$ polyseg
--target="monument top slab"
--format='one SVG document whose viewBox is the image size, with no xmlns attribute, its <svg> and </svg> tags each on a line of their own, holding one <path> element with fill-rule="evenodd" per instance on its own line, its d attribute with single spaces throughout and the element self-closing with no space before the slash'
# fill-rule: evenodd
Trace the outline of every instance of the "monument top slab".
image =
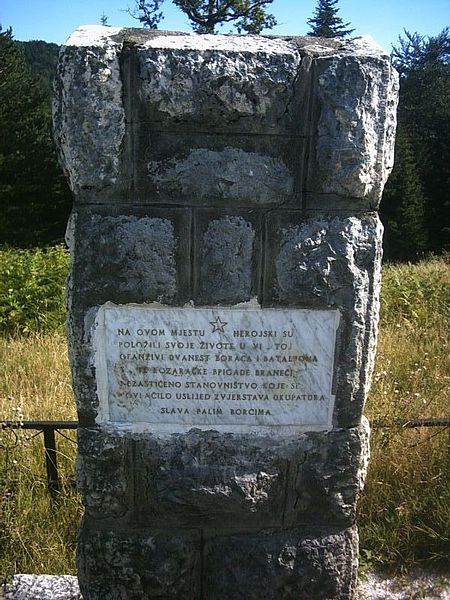
<svg viewBox="0 0 450 600">
<path fill-rule="evenodd" d="M 150 30 L 138 28 L 114 27 L 95 25 L 84 25 L 77 28 L 65 42 L 65 46 L 94 47 L 108 44 L 122 44 L 124 41 L 144 46 L 148 48 L 163 49 L 175 48 L 189 50 L 244 51 L 250 53 L 263 51 L 268 52 L 280 53 L 302 50 L 306 53 L 316 56 L 348 53 L 353 55 L 370 56 L 388 56 L 389 54 L 368 35 L 359 36 L 349 40 L 337 38 L 321 38 L 309 36 L 295 36 L 216 34 L 198 34 L 194 32 L 187 32 L 156 30 Z"/>
</svg>

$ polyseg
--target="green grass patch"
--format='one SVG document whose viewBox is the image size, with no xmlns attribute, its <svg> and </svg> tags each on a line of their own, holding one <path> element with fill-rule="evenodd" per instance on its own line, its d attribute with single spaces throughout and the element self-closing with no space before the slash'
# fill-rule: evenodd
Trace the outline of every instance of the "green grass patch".
<svg viewBox="0 0 450 600">
<path fill-rule="evenodd" d="M 67 275 L 69 264 L 69 253 L 62 245 L 43 249 L 26 250 L 9 248 L 0 250 L 0 334 L 6 335 L 27 334 L 33 332 L 49 332 L 62 329 L 65 315 L 64 298 L 65 279 Z"/>
</svg>

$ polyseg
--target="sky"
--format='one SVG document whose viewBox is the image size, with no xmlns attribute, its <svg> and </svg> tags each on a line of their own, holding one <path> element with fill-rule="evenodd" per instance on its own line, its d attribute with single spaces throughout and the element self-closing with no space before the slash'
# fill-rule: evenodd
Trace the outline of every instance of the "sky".
<svg viewBox="0 0 450 600">
<path fill-rule="evenodd" d="M 99 24 L 103 14 L 107 17 L 109 26 L 139 27 L 140 23 L 128 14 L 127 9 L 133 9 L 136 0 L 0 0 L 0 24 L 4 30 L 12 26 L 14 38 L 23 41 L 37 39 L 63 44 L 68 37 L 78 26 L 88 24 Z M 391 51 L 393 45 L 398 45 L 398 35 L 403 35 L 404 29 L 426 36 L 437 35 L 450 21 L 450 0 L 339 0 L 339 16 L 356 30 L 352 35 L 370 34 L 385 50 Z M 307 19 L 313 16 L 318 0 L 274 0 L 269 10 L 276 16 L 279 25 L 269 33 L 281 35 L 305 35 L 308 30 Z M 160 29 L 187 31 L 191 30 L 186 16 L 172 4 L 171 0 L 165 0 L 163 7 L 165 18 L 160 24 Z"/>
</svg>

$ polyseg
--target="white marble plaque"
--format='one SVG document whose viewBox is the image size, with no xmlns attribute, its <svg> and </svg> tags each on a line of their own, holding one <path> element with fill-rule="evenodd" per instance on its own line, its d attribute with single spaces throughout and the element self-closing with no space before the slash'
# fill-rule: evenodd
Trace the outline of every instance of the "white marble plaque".
<svg viewBox="0 0 450 600">
<path fill-rule="evenodd" d="M 332 389 L 336 332 L 339 321 L 339 311 L 333 310 L 223 308 L 174 308 L 134 305 L 117 306 L 108 304 L 99 309 L 93 338 L 99 407 L 97 422 L 114 424 L 117 428 L 153 431 L 157 433 L 183 432 L 193 427 L 231 432 L 277 433 L 288 434 L 306 431 L 318 431 L 331 429 L 334 400 Z"/>
</svg>

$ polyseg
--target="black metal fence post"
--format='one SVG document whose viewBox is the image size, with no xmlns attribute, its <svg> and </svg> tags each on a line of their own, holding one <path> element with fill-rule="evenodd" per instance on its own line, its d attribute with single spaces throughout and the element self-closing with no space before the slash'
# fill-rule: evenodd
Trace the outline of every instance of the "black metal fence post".
<svg viewBox="0 0 450 600">
<path fill-rule="evenodd" d="M 47 483 L 50 494 L 54 496 L 58 493 L 60 489 L 58 473 L 57 460 L 55 433 L 55 429 L 50 426 L 43 427 L 45 457 L 46 461 Z"/>
<path fill-rule="evenodd" d="M 21 430 L 19 429 L 35 430 L 43 432 L 47 482 L 47 487 L 52 497 L 56 496 L 60 490 L 60 484 L 58 472 L 56 441 L 55 432 L 61 429 L 77 429 L 78 425 L 78 421 L 12 421 L 2 420 L 0 423 L 0 429 L 6 429 Z"/>
</svg>

